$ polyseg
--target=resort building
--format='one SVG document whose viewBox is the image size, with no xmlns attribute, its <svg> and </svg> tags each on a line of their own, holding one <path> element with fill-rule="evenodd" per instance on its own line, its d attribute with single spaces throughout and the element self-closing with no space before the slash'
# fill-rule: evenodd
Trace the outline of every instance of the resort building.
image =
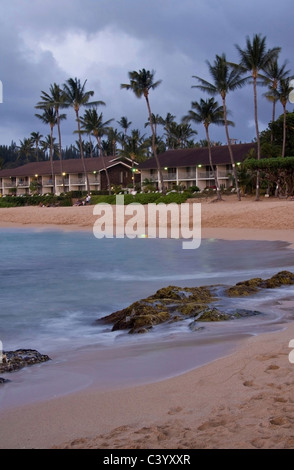
<svg viewBox="0 0 294 470">
<path fill-rule="evenodd" d="M 35 192 L 42 194 L 53 193 L 53 187 L 56 195 L 71 191 L 86 191 L 87 187 L 86 176 L 84 170 L 82 159 L 69 159 L 67 160 L 53 160 L 53 173 L 50 161 L 37 162 L 33 162 L 11 169 L 5 169 L 0 171 L 0 195 L 26 195 Z M 108 156 L 103 158 L 109 175 L 111 185 L 119 185 L 126 187 L 133 182 L 133 178 L 137 178 L 136 171 L 138 174 L 137 164 L 128 159 L 123 160 L 118 157 Z M 101 156 L 97 158 L 86 158 L 84 161 L 89 182 L 90 191 L 107 189 L 107 180 Z"/>
<path fill-rule="evenodd" d="M 169 150 L 157 156 L 159 160 L 165 187 L 171 189 L 179 185 L 186 188 L 197 185 L 200 190 L 207 188 L 215 187 L 214 173 L 211 169 L 207 147 L 195 148 Z M 233 171 L 228 146 L 213 146 L 211 149 L 213 166 L 216 171 L 219 184 L 222 188 L 227 188 L 233 184 L 232 175 Z M 156 186 L 158 186 L 159 176 L 155 158 L 153 157 L 140 164 L 139 169 L 141 173 L 141 184 L 152 183 Z M 256 143 L 246 143 L 231 145 L 236 165 L 240 165 L 252 150 L 256 150 Z"/>
</svg>

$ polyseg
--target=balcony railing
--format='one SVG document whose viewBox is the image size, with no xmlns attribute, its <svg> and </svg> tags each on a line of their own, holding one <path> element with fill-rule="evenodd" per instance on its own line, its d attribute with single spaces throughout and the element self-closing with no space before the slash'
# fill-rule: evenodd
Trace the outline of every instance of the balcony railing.
<svg viewBox="0 0 294 470">
<path fill-rule="evenodd" d="M 17 186 L 20 187 L 29 187 L 29 182 L 27 181 L 23 182 L 25 181 L 21 181 L 17 183 Z"/>
<path fill-rule="evenodd" d="M 196 171 L 192 172 L 179 173 L 179 178 L 180 180 L 187 179 L 196 179 Z"/>
<path fill-rule="evenodd" d="M 16 188 L 16 182 L 4 182 L 4 188 Z"/>
<path fill-rule="evenodd" d="M 207 172 L 198 172 L 198 178 L 201 179 L 214 179 L 214 174 L 215 173 L 211 172 L 205 171 Z"/>
<path fill-rule="evenodd" d="M 218 177 L 221 178 L 228 178 L 230 172 L 223 170 L 218 170 Z"/>
<path fill-rule="evenodd" d="M 163 179 L 164 181 L 169 180 L 176 180 L 176 173 L 169 173 L 167 174 L 163 174 Z"/>
<path fill-rule="evenodd" d="M 85 185 L 86 183 L 85 179 L 81 178 L 71 178 L 70 180 L 70 184 L 73 185 Z"/>
<path fill-rule="evenodd" d="M 53 182 L 52 179 L 48 179 L 50 180 L 43 180 L 42 185 L 45 186 L 53 186 Z"/>
</svg>

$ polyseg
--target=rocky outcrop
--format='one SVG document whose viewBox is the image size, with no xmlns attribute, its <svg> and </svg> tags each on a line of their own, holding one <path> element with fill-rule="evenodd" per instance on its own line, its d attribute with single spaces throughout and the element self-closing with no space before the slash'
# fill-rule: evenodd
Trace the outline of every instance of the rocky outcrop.
<svg viewBox="0 0 294 470">
<path fill-rule="evenodd" d="M 15 351 L 3 351 L 2 360 L 0 363 L 0 373 L 16 371 L 24 367 L 39 363 L 45 362 L 50 360 L 49 356 L 41 354 L 38 351 L 30 349 L 19 349 Z"/>
<path fill-rule="evenodd" d="M 261 289 L 273 288 L 277 288 L 282 286 L 294 284 L 294 274 L 288 271 L 282 271 L 268 279 L 264 280 L 261 278 L 255 278 L 245 281 L 237 283 L 236 285 L 226 289 L 225 292 L 228 296 L 233 297 L 247 296 L 256 293 Z"/>
<path fill-rule="evenodd" d="M 220 296 L 239 297 L 253 295 L 263 289 L 269 289 L 294 284 L 294 274 L 287 271 L 281 271 L 269 279 L 255 278 L 238 283 L 234 286 L 229 287 L 219 286 L 186 287 L 170 286 L 159 289 L 155 294 L 145 299 L 138 300 L 127 307 L 97 320 L 98 323 L 108 324 L 112 324 L 112 331 L 121 330 L 129 330 L 128 333 L 145 333 L 151 330 L 155 326 L 160 324 L 181 321 L 191 317 L 190 330 L 197 331 L 203 329 L 199 322 L 216 322 L 242 318 L 259 314 L 261 312 L 242 309 L 223 311 L 215 307 L 215 301 L 220 300 Z"/>
</svg>

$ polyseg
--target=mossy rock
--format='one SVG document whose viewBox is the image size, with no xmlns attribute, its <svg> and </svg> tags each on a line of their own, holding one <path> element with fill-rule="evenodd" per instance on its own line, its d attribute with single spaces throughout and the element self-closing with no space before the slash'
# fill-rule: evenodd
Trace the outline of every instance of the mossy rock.
<svg viewBox="0 0 294 470">
<path fill-rule="evenodd" d="M 201 286 L 203 287 L 197 287 L 185 288 L 184 291 L 190 294 L 187 299 L 187 301 L 192 302 L 190 301 L 201 303 L 208 303 L 217 299 L 213 296 L 210 288 L 205 286 Z"/>
<path fill-rule="evenodd" d="M 225 313 L 221 312 L 217 309 L 213 308 L 214 309 L 209 309 L 204 311 L 198 319 L 197 317 L 197 321 L 202 322 L 212 322 L 225 321 L 231 319 L 231 316 Z"/>
<path fill-rule="evenodd" d="M 288 271 L 281 271 L 264 282 L 264 287 L 269 288 L 277 288 L 286 285 L 293 285 L 294 283 L 294 274 Z"/>
<path fill-rule="evenodd" d="M 235 297 L 252 295 L 253 294 L 259 291 L 259 290 L 262 286 L 264 281 L 260 278 L 254 278 L 246 281 L 238 282 L 236 285 L 229 288 L 225 290 L 225 294 L 226 294 L 231 297 Z"/>
<path fill-rule="evenodd" d="M 148 298 L 149 300 L 152 299 L 164 299 L 181 300 L 182 298 L 182 296 L 180 294 L 180 288 L 176 286 L 170 286 L 159 289 L 153 296 L 152 296 Z"/>
<path fill-rule="evenodd" d="M 207 305 L 203 304 L 199 304 L 194 302 L 190 302 L 188 303 L 184 303 L 183 306 L 182 304 L 178 310 L 180 313 L 186 316 L 194 316 L 199 314 Z"/>
</svg>

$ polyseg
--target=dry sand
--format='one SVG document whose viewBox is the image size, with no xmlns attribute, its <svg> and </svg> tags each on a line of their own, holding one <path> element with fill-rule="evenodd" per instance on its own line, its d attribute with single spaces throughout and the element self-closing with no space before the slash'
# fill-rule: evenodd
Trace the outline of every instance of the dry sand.
<svg viewBox="0 0 294 470">
<path fill-rule="evenodd" d="M 282 331 L 255 336 L 243 341 L 235 353 L 177 377 L 151 384 L 118 390 L 101 391 L 90 389 L 48 401 L 20 407 L 1 413 L 0 448 L 102 448 L 132 449 L 141 448 L 152 449 L 243 448 L 294 448 L 294 365 L 289 360 L 289 341 L 294 338 L 294 323 L 287 323 Z M 231 197 L 219 203 L 202 202 L 202 218 L 203 236 L 227 239 L 240 239 L 279 240 L 294 243 L 294 201 L 265 199 L 259 202 L 244 198 L 241 203 Z M 92 214 L 93 207 L 51 208 L 16 208 L 0 210 L 0 226 L 21 226 L 29 224 L 47 228 L 59 225 L 61 229 L 91 228 L 97 217 Z M 294 306 L 293 298 L 279 306 L 291 312 Z"/>
</svg>

